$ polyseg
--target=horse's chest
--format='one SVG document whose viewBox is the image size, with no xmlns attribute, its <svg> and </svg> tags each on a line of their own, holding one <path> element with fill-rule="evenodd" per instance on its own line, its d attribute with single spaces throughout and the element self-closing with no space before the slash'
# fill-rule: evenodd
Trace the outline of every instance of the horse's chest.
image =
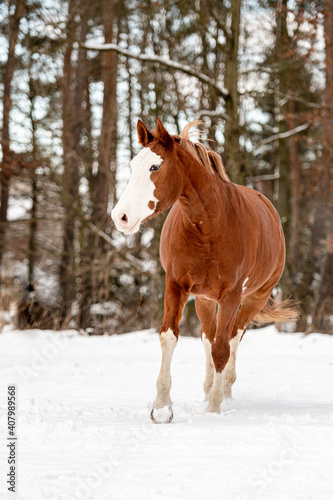
<svg viewBox="0 0 333 500">
<path fill-rule="evenodd" d="M 218 297 L 224 286 L 224 279 L 226 273 L 222 273 L 220 262 L 206 249 L 189 245 L 185 247 L 176 245 L 173 248 L 172 244 L 169 248 L 168 256 L 165 268 L 168 278 L 174 281 L 182 288 L 194 294 L 210 296 L 213 298 Z"/>
</svg>

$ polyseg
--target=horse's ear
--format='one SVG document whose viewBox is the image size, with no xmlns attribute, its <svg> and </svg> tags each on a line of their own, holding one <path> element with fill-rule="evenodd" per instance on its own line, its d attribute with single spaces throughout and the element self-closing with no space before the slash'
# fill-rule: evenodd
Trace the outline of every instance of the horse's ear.
<svg viewBox="0 0 333 500">
<path fill-rule="evenodd" d="M 137 131 L 140 144 L 144 147 L 155 138 L 139 118 L 137 125 Z"/>
<path fill-rule="evenodd" d="M 157 116 L 157 124 L 156 133 L 159 140 L 165 146 L 170 146 L 173 144 L 173 140 L 172 138 L 163 125 L 160 119 Z"/>
</svg>

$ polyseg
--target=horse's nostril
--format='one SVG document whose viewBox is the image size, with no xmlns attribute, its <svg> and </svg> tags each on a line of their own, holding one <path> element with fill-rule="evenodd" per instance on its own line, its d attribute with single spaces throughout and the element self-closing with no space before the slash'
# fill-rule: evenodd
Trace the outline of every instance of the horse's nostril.
<svg viewBox="0 0 333 500">
<path fill-rule="evenodd" d="M 126 214 L 123 214 L 123 216 L 121 218 L 122 221 L 126 223 L 127 221 L 128 223 L 128 219 Z"/>
</svg>

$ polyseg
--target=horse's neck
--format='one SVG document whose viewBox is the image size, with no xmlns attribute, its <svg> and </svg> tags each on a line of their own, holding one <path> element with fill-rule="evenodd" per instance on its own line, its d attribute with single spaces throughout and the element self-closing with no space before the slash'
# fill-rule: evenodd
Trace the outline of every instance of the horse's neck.
<svg viewBox="0 0 333 500">
<path fill-rule="evenodd" d="M 184 220 L 193 230 L 197 229 L 202 235 L 208 235 L 213 232 L 218 218 L 219 213 L 223 208 L 223 201 L 220 191 L 213 181 L 219 181 L 201 165 L 195 160 L 189 157 L 187 153 L 183 159 L 184 171 L 184 180 L 182 193 L 179 199 L 182 209 Z"/>
</svg>

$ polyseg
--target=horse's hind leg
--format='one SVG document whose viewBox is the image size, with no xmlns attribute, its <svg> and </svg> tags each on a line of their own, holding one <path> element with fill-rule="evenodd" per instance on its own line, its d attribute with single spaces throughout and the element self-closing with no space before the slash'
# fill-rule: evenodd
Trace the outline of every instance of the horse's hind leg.
<svg viewBox="0 0 333 500">
<path fill-rule="evenodd" d="M 236 356 L 239 343 L 244 332 L 242 329 L 238 329 L 229 342 L 230 348 L 230 353 L 228 361 L 222 373 L 223 398 L 227 399 L 232 397 L 232 386 L 236 380 Z"/>
<path fill-rule="evenodd" d="M 206 359 L 206 371 L 205 380 L 203 386 L 205 395 L 205 399 L 208 399 L 209 393 L 213 383 L 214 377 L 214 366 L 212 356 L 212 343 L 214 339 L 216 330 L 216 303 L 208 299 L 196 297 L 195 303 L 196 311 L 202 325 L 201 334 L 201 338 L 205 349 Z"/>
<path fill-rule="evenodd" d="M 214 412 L 219 413 L 221 404 L 223 399 L 223 373 L 228 362 L 230 355 L 231 347 L 229 342 L 232 337 L 233 329 L 236 317 L 241 301 L 241 291 L 236 288 L 225 295 L 219 304 L 217 316 L 217 326 L 216 333 L 212 347 L 212 355 L 215 367 L 213 384 L 209 396 L 209 403 L 207 408 L 207 412 Z"/>
<path fill-rule="evenodd" d="M 223 371 L 223 392 L 224 398 L 232 398 L 232 386 L 236 380 L 236 356 L 239 343 L 249 324 L 254 318 L 263 308 L 266 304 L 276 280 L 273 278 L 263 285 L 261 288 L 247 296 L 242 301 L 241 308 L 236 318 L 230 343 L 230 357 Z"/>
</svg>

